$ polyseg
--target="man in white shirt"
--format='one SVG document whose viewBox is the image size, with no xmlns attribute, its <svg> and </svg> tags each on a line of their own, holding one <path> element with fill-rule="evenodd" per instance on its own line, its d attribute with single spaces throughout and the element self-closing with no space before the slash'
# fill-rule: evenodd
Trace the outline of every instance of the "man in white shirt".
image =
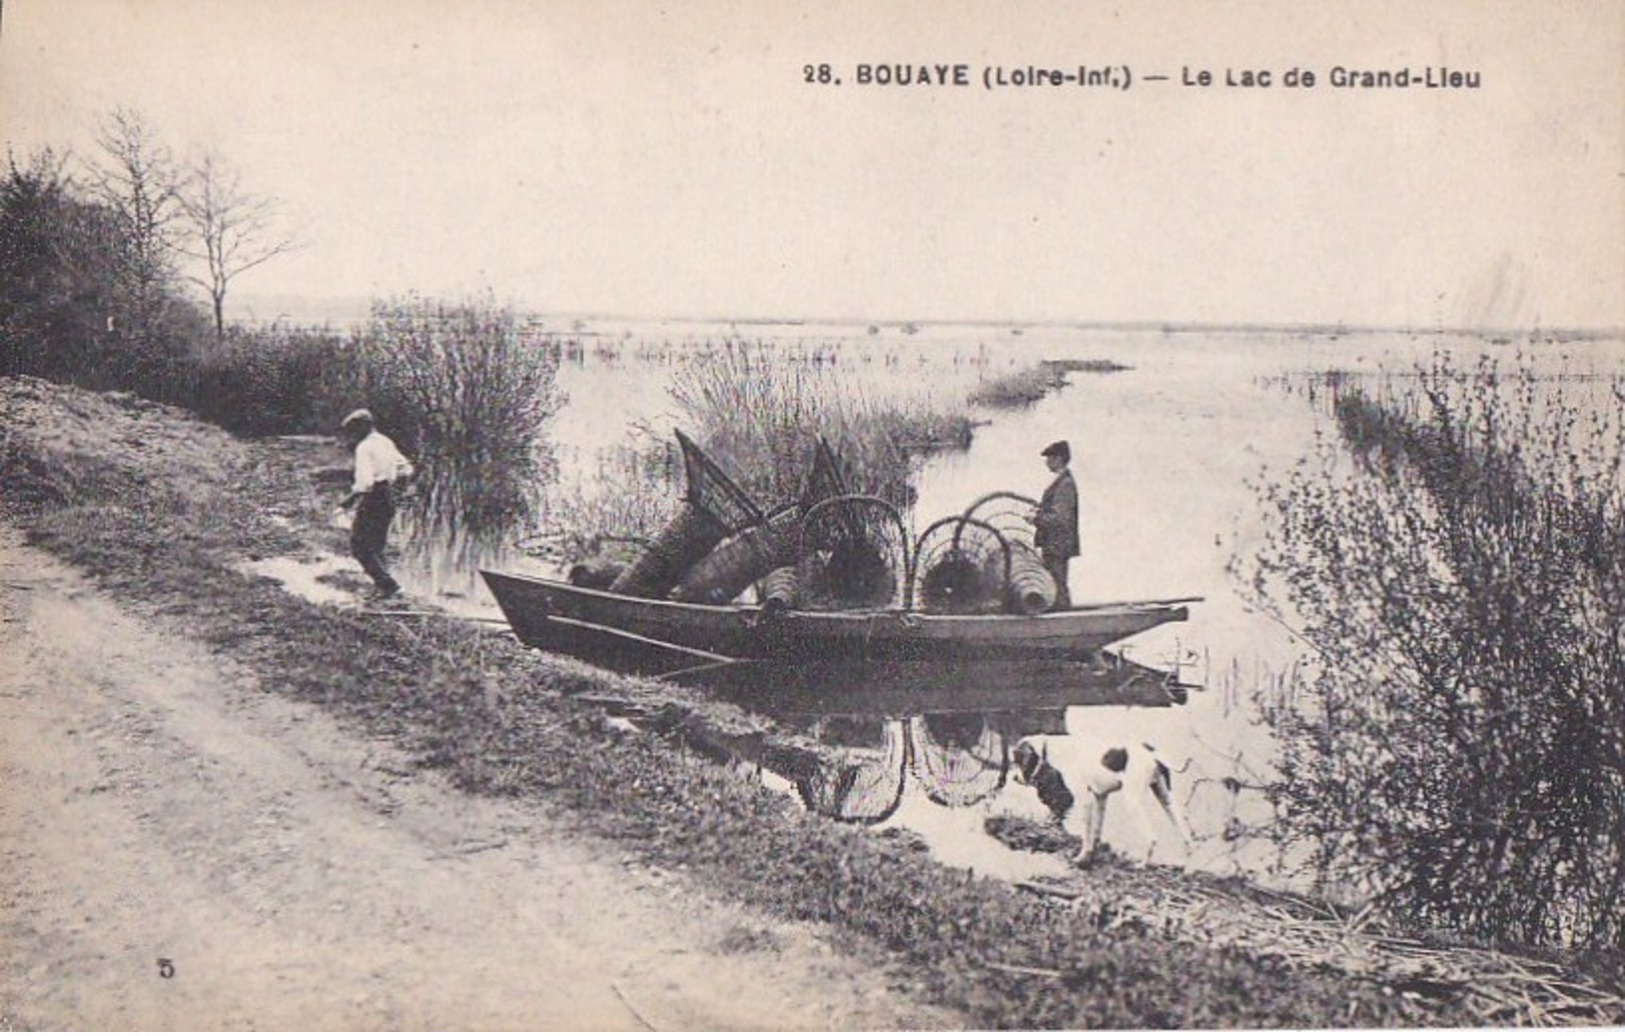
<svg viewBox="0 0 1625 1036">
<path fill-rule="evenodd" d="M 346 509 L 357 504 L 351 532 L 352 553 L 376 585 L 375 599 L 387 599 L 400 594 L 400 586 L 385 568 L 384 556 L 389 530 L 395 511 L 395 485 L 411 477 L 414 468 L 391 439 L 376 430 L 371 412 L 361 408 L 347 415 L 340 426 L 355 455 L 355 475 L 352 491 L 341 504 Z"/>
</svg>

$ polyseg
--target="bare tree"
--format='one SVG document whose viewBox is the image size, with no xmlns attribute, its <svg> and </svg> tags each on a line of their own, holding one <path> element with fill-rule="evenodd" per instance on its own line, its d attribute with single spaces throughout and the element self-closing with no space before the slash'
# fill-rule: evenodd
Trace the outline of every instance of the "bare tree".
<svg viewBox="0 0 1625 1036">
<path fill-rule="evenodd" d="M 189 280 L 204 288 L 210 295 L 217 341 L 224 338 L 224 303 L 230 283 L 240 274 L 298 246 L 292 238 L 273 233 L 273 221 L 280 204 L 277 199 L 248 193 L 242 186 L 239 174 L 209 152 L 194 163 L 181 194 L 181 204 L 198 243 L 182 248 L 183 253 L 204 262 L 207 276 L 189 276 Z"/>
<path fill-rule="evenodd" d="M 123 324 L 116 329 L 124 340 L 145 348 L 155 337 L 158 325 L 171 296 L 169 290 L 174 274 L 176 220 L 180 214 L 178 184 L 171 155 L 139 112 L 119 107 L 99 121 L 97 140 L 102 159 L 90 165 L 90 187 L 96 198 L 109 208 L 119 228 L 119 304 Z"/>
</svg>

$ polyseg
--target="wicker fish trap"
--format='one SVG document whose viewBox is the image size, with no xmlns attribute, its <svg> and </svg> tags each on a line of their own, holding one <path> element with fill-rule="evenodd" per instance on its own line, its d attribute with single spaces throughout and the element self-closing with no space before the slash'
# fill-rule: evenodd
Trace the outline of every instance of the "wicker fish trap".
<svg viewBox="0 0 1625 1036">
<path fill-rule="evenodd" d="M 1017 493 L 1006 491 L 997 491 L 979 497 L 968 506 L 963 513 L 965 517 L 977 519 L 993 527 L 1007 540 L 1013 543 L 1032 545 L 1034 528 L 1031 519 L 1038 506 L 1038 500 Z"/>
<path fill-rule="evenodd" d="M 1011 545 L 1007 606 L 1013 612 L 1030 616 L 1046 612 L 1054 605 L 1057 589 L 1054 579 L 1036 552 L 1024 544 Z"/>
<path fill-rule="evenodd" d="M 761 524 L 745 530 L 726 540 L 690 568 L 671 592 L 672 599 L 684 602 L 718 604 L 730 602 L 753 583 L 795 560 L 795 552 L 799 544 L 799 529 L 802 513 L 799 507 L 791 506 L 780 510 Z"/>
<path fill-rule="evenodd" d="M 981 520 L 955 515 L 938 520 L 927 528 L 916 542 L 913 552 L 916 582 L 913 592 L 913 605 L 921 611 L 950 614 L 976 614 L 1002 611 L 1010 575 L 1011 547 L 997 529 Z"/>
<path fill-rule="evenodd" d="M 643 597 L 660 597 L 670 593 L 687 571 L 719 545 L 728 536 L 763 522 L 761 510 L 737 484 L 688 437 L 678 430 L 674 433 L 684 459 L 686 486 L 683 506 L 638 558 L 617 577 L 609 588 L 612 592 Z"/>
<path fill-rule="evenodd" d="M 802 521 L 798 552 L 800 595 L 804 607 L 820 610 L 882 608 L 902 604 L 909 567 L 909 547 L 906 529 L 896 508 L 881 498 L 859 495 L 844 495 L 825 500 L 809 509 Z"/>
<path fill-rule="evenodd" d="M 694 442 L 680 431 L 674 431 L 683 455 L 686 483 L 685 501 L 691 506 L 709 515 L 730 534 L 759 524 L 765 519 L 762 510 L 738 484 Z"/>
<path fill-rule="evenodd" d="M 649 544 L 638 558 L 618 575 L 609 588 L 611 592 L 633 596 L 650 597 L 664 596 L 677 584 L 683 573 L 722 542 L 729 531 L 708 512 L 691 504 L 684 504 L 668 524 Z"/>
<path fill-rule="evenodd" d="M 801 505 L 805 510 L 825 500 L 849 495 L 852 482 L 848 467 L 838 456 L 825 438 L 820 435 L 815 446 L 814 459 L 801 492 Z"/>
</svg>

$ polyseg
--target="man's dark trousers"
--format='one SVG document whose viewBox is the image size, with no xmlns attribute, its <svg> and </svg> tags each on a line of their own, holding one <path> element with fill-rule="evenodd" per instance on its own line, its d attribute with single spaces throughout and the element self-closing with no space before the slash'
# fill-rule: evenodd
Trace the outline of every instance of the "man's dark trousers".
<svg viewBox="0 0 1625 1036">
<path fill-rule="evenodd" d="M 353 555 L 381 591 L 392 594 L 399 591 L 399 585 L 385 568 L 384 557 L 389 531 L 395 511 L 390 483 L 379 483 L 367 491 L 360 500 L 353 523 L 350 541 Z"/>
<path fill-rule="evenodd" d="M 1051 610 L 1070 608 L 1071 604 L 1068 582 L 1068 573 L 1070 557 L 1043 551 L 1041 557 L 1044 565 L 1054 580 L 1056 591 L 1055 600 Z"/>
</svg>

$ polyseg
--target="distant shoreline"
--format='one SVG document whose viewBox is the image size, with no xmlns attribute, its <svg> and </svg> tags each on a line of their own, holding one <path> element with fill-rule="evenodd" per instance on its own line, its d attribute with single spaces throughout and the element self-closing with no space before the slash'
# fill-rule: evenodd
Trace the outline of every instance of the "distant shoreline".
<svg viewBox="0 0 1625 1036">
<path fill-rule="evenodd" d="M 1255 334 L 1327 337 L 1369 334 L 1398 334 L 1481 337 L 1485 339 L 1583 341 L 1625 339 L 1625 327 L 1520 326 L 1514 327 L 1417 326 L 1310 322 L 1249 322 L 1061 320 L 915 319 L 807 316 L 797 317 L 742 316 L 738 317 L 679 316 L 600 313 L 550 312 L 509 302 L 514 308 L 540 319 L 545 331 L 591 335 L 602 332 L 593 325 L 624 326 L 642 324 L 725 329 L 768 328 L 850 328 L 856 337 L 882 332 L 911 334 L 930 329 L 982 329 L 1016 336 L 1029 330 L 1060 331 L 1146 332 L 1173 335 L 1200 334 Z M 231 321 L 251 327 L 283 322 L 299 326 L 328 325 L 344 328 L 362 325 L 370 315 L 371 297 L 246 296 L 241 302 L 228 302 Z"/>
</svg>

